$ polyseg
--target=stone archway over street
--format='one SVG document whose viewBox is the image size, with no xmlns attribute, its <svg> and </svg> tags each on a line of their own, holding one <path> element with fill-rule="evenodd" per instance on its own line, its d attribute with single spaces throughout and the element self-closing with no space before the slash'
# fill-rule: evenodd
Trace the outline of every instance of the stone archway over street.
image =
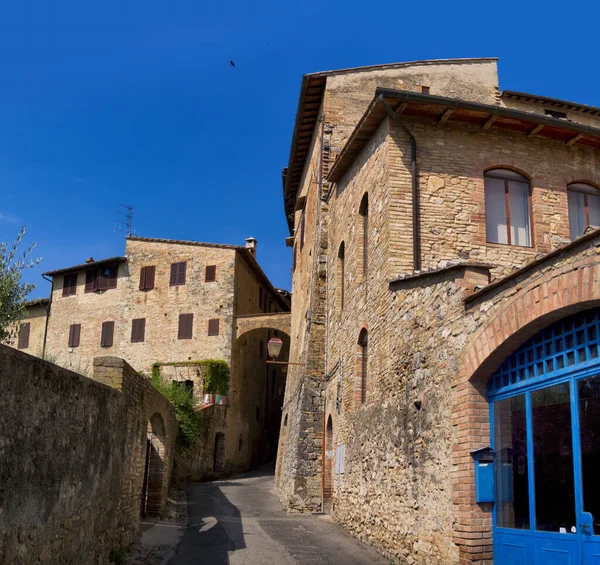
<svg viewBox="0 0 600 565">
<path fill-rule="evenodd" d="M 258 329 L 271 329 L 280 331 L 290 335 L 291 327 L 291 312 L 282 312 L 280 313 L 271 313 L 257 314 L 242 316 L 238 316 L 236 322 L 236 338 L 248 332 Z"/>
</svg>

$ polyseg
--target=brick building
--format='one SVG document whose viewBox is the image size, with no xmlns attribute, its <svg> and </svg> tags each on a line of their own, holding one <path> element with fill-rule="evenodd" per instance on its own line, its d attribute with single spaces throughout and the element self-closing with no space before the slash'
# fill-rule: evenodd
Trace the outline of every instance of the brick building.
<svg viewBox="0 0 600 565">
<path fill-rule="evenodd" d="M 82 264 L 45 273 L 52 281 L 51 300 L 33 304 L 21 326 L 18 348 L 37 356 L 45 349 L 45 356 L 58 364 L 84 374 L 91 374 L 94 357 L 109 355 L 123 358 L 135 369 L 149 375 L 154 362 L 170 363 L 162 368 L 162 376 L 192 388 L 194 397 L 203 405 L 203 371 L 188 362 L 209 359 L 226 360 L 231 372 L 228 400 L 204 412 L 210 416 L 208 444 L 199 446 L 199 453 L 179 463 L 177 472 L 190 479 L 248 469 L 273 456 L 276 448 L 286 378 L 280 367 L 266 365 L 266 346 L 268 339 L 277 333 L 289 344 L 285 330 L 271 329 L 270 320 L 289 312 L 289 300 L 271 284 L 256 260 L 257 241 L 250 237 L 244 246 L 170 240 L 132 236 L 126 239 L 125 255 L 96 261 L 90 259 Z M 243 328 L 258 315 L 263 322 L 247 331 Z"/>
<path fill-rule="evenodd" d="M 285 398 L 276 475 L 277 490 L 290 508 L 306 510 L 326 509 L 344 526 L 400 563 L 592 563 L 600 552 L 600 492 L 594 478 L 600 470 L 600 398 L 599 365 L 600 232 L 590 227 L 600 224 L 600 109 L 546 97 L 499 89 L 495 58 L 403 63 L 310 74 L 303 78 L 288 167 L 283 174 L 285 208 L 293 249 L 293 296 L 290 362 Z M 476 458 L 480 457 L 479 482 L 475 480 Z"/>
</svg>

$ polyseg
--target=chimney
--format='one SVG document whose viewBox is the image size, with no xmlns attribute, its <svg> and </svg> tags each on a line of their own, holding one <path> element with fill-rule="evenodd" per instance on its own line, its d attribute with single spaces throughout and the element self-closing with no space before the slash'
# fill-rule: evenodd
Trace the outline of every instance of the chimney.
<svg viewBox="0 0 600 565">
<path fill-rule="evenodd" d="M 248 237 L 250 238 L 246 238 L 246 249 L 247 249 L 256 257 L 257 240 L 252 237 Z"/>
<path fill-rule="evenodd" d="M 85 262 L 86 263 L 91 263 L 95 262 L 93 258 L 94 257 L 88 257 Z"/>
</svg>

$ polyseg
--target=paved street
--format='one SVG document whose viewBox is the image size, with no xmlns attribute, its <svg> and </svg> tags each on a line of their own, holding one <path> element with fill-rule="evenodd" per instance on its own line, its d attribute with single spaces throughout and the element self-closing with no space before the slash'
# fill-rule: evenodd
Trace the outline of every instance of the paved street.
<svg viewBox="0 0 600 565">
<path fill-rule="evenodd" d="M 260 471 L 221 481 L 191 485 L 187 491 L 189 503 L 189 525 L 172 558 L 168 561 L 168 565 L 308 565 L 312 564 L 327 565 L 389 565 L 389 561 L 352 537 L 326 516 L 286 514 L 273 490 L 273 476 L 271 471 Z"/>
</svg>

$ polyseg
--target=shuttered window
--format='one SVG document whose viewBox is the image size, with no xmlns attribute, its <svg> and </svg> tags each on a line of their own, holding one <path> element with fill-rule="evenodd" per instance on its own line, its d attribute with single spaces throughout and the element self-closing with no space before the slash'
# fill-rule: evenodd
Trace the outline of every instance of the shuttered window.
<svg viewBox="0 0 600 565">
<path fill-rule="evenodd" d="M 77 277 L 77 273 L 72 273 L 64 276 L 63 281 L 63 291 L 62 296 L 68 296 L 75 295 L 76 293 Z"/>
<path fill-rule="evenodd" d="M 115 265 L 111 265 L 113 266 L 101 267 L 98 272 L 98 290 L 103 290 L 112 289 L 117 287 L 117 275 L 118 267 Z"/>
<path fill-rule="evenodd" d="M 74 324 L 70 326 L 69 332 L 69 336 L 68 347 L 72 348 L 79 347 L 80 343 L 81 324 Z"/>
<path fill-rule="evenodd" d="M 208 322 L 208 336 L 218 336 L 219 334 L 219 319 L 210 319 Z"/>
<path fill-rule="evenodd" d="M 134 343 L 140 342 L 144 342 L 145 336 L 145 319 L 143 318 L 141 319 L 136 319 L 132 320 L 131 342 Z"/>
<path fill-rule="evenodd" d="M 87 270 L 86 273 L 85 292 L 87 293 L 102 290 L 115 289 L 117 285 L 118 265 L 108 265 L 110 266 L 98 267 Z"/>
<path fill-rule="evenodd" d="M 97 269 L 95 269 L 86 271 L 86 275 L 85 290 L 86 293 L 91 292 L 98 290 L 98 273 Z"/>
<path fill-rule="evenodd" d="M 30 331 L 30 323 L 28 322 L 26 323 L 22 323 L 20 326 L 18 340 L 18 349 L 26 349 L 29 347 Z"/>
<path fill-rule="evenodd" d="M 186 262 L 180 262 L 171 264 L 170 286 L 185 285 L 186 281 Z"/>
<path fill-rule="evenodd" d="M 114 321 L 107 321 L 102 323 L 101 338 L 101 347 L 105 347 L 108 348 L 113 346 L 114 326 Z"/>
<path fill-rule="evenodd" d="M 141 269 L 140 275 L 140 279 L 139 290 L 151 290 L 154 288 L 155 274 L 155 266 L 146 266 Z"/>
<path fill-rule="evenodd" d="M 206 266 L 205 278 L 205 282 L 215 282 L 216 280 L 216 266 L 214 265 L 209 265 L 211 266 Z"/>
<path fill-rule="evenodd" d="M 189 314 L 180 314 L 179 318 L 179 322 L 178 339 L 192 339 L 193 321 L 193 314 Z"/>
</svg>

